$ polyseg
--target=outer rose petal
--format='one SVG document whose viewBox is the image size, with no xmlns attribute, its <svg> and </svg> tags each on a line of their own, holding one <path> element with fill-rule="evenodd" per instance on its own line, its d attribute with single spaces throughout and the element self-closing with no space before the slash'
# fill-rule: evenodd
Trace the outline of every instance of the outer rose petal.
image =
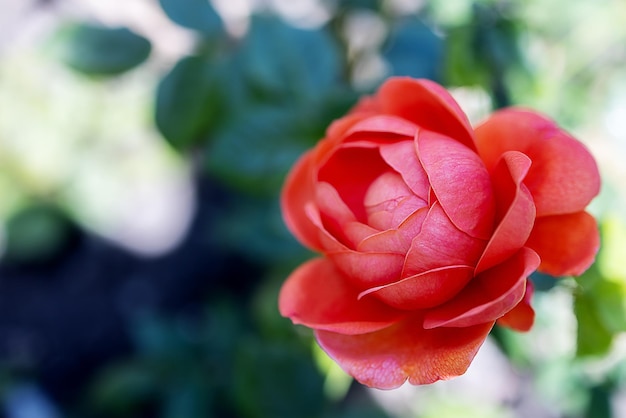
<svg viewBox="0 0 626 418">
<path fill-rule="evenodd" d="M 475 277 L 466 288 L 453 299 L 426 312 L 423 326 L 428 329 L 439 327 L 465 327 L 496 320 L 511 310 L 522 300 L 526 287 L 526 278 L 538 267 L 540 260 L 536 253 L 529 248 L 522 248 L 518 253 L 505 262 Z"/>
<path fill-rule="evenodd" d="M 441 86 L 431 81 L 423 79 L 418 80 L 405 77 L 396 77 L 388 80 L 380 87 L 376 96 L 382 113 L 390 113 L 401 117 L 413 122 L 422 128 L 446 135 L 475 150 L 473 131 L 467 117 L 449 93 Z"/>
<path fill-rule="evenodd" d="M 476 267 L 476 274 L 496 265 L 510 257 L 523 247 L 531 232 L 535 221 L 535 208 L 532 197 L 526 187 L 522 183 L 531 165 L 530 159 L 522 153 L 515 151 L 509 151 L 503 154 L 502 158 L 494 170 L 492 176 L 497 203 L 496 218 L 500 221 Z"/>
<path fill-rule="evenodd" d="M 398 309 L 409 310 L 415 310 L 429 308 L 436 306 L 447 301 L 453 297 L 469 282 L 473 275 L 473 266 L 447 266 L 421 273 L 387 285 L 371 288 L 359 294 L 359 298 L 372 294 L 388 305 Z"/>
<path fill-rule="evenodd" d="M 391 389 L 401 386 L 406 380 L 415 385 L 432 383 L 439 380 L 449 379 L 461 375 L 465 372 L 493 326 L 493 322 L 459 329 L 443 328 L 428 330 L 422 329 L 420 316 L 413 316 L 380 331 L 359 335 L 345 335 L 324 331 L 316 331 L 317 340 L 321 347 L 348 373 L 364 385 L 381 389 Z"/>
<path fill-rule="evenodd" d="M 406 315 L 389 307 L 374 299 L 368 300 L 358 300 L 356 291 L 336 269 L 328 259 L 317 258 L 306 262 L 293 272 L 284 284 L 279 295 L 279 308 L 281 315 L 289 318 L 296 324 L 301 324 L 314 329 L 319 329 L 347 334 L 360 334 L 379 330 L 389 326 L 401 319 Z"/>
<path fill-rule="evenodd" d="M 534 228 L 526 245 L 536 251 L 541 258 L 540 271 L 556 276 L 573 275 L 579 275 L 586 271 L 593 262 L 600 245 L 599 233 L 595 219 L 585 211 L 571 214 L 537 218 Z"/>
<path fill-rule="evenodd" d="M 416 145 L 419 158 L 428 176 L 432 188 L 438 200 L 451 221 L 461 230 L 476 238 L 488 239 L 492 233 L 495 205 L 491 181 L 489 174 L 479 156 L 474 152 L 453 139 L 429 131 L 419 130 L 416 136 Z"/>
<path fill-rule="evenodd" d="M 321 250 L 322 246 L 319 240 L 318 229 L 310 220 L 305 211 L 305 207 L 307 203 L 314 200 L 315 192 L 313 184 L 313 171 L 312 162 L 313 154 L 311 150 L 302 156 L 295 164 L 289 173 L 282 191 L 281 198 L 281 207 L 284 220 L 288 228 L 301 243 L 314 250 Z"/>
<path fill-rule="evenodd" d="M 501 154 L 510 150 L 517 150 L 529 156 L 533 163 L 525 182 L 534 198 L 538 216 L 552 215 L 577 212 L 583 210 L 586 206 L 599 191 L 600 181 L 597 165 L 588 150 L 578 141 L 562 130 L 552 121 L 532 111 L 511 108 L 502 110 L 494 114 L 481 125 L 476 128 L 476 141 L 479 153 L 489 170 L 495 166 Z"/>
<path fill-rule="evenodd" d="M 531 305 L 531 301 L 533 293 L 533 286 L 531 281 L 527 279 L 526 286 L 526 292 L 521 302 L 515 307 L 497 321 L 497 325 L 505 326 L 520 332 L 526 332 L 530 330 L 534 322 L 535 313 Z"/>
</svg>

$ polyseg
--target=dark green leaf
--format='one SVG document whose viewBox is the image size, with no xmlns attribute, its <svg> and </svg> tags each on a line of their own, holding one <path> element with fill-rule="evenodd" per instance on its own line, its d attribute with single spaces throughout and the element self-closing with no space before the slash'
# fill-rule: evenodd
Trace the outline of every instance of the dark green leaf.
<svg viewBox="0 0 626 418">
<path fill-rule="evenodd" d="M 57 208 L 45 203 L 33 203 L 15 214 L 8 219 L 6 225 L 6 243 L 3 257 L 7 262 L 22 263 L 29 263 L 45 262 L 49 260 L 62 250 L 67 242 L 71 237 L 73 226 L 67 215 Z"/>
<path fill-rule="evenodd" d="M 181 26 L 198 31 L 207 36 L 215 36 L 223 33 L 223 22 L 208 0 L 159 0 L 161 6 L 164 11 L 171 20 Z"/>
<path fill-rule="evenodd" d="M 61 33 L 58 40 L 59 45 L 58 49 L 62 60 L 73 69 L 88 75 L 116 75 L 136 67 L 147 59 L 151 51 L 151 44 L 147 39 L 133 32 L 127 28 L 112 28 L 87 24 L 77 24 L 65 28 Z"/>
<path fill-rule="evenodd" d="M 334 88 L 342 72 L 341 58 L 337 45 L 327 32 L 322 30 L 306 30 L 295 28 L 276 18 L 270 17 L 254 17 L 250 30 L 244 42 L 241 59 L 248 78 L 252 84 L 268 100 L 285 99 L 300 99 L 306 101 L 323 96 Z"/>
<path fill-rule="evenodd" d="M 96 409 L 111 415 L 115 416 L 131 414 L 139 408 L 141 404 L 156 394 L 158 389 L 156 385 L 155 377 L 150 369 L 139 364 L 127 363 L 129 364 L 121 364 L 105 369 L 94 381 L 93 386 L 90 390 L 90 394 L 89 398 L 90 402 Z"/>
<path fill-rule="evenodd" d="M 156 124 L 161 133 L 176 149 L 185 150 L 206 139 L 207 132 L 220 120 L 222 96 L 218 87 L 220 78 L 220 64 L 214 63 L 203 57 L 194 56 L 182 58 L 162 80 L 158 87 L 156 101 Z"/>
<path fill-rule="evenodd" d="M 417 78 L 427 78 L 433 80 L 440 80 L 443 63 L 444 52 L 442 39 L 422 22 L 415 18 L 394 27 L 388 46 L 384 52 L 384 57 L 390 63 L 393 76 L 409 76 Z"/>
<path fill-rule="evenodd" d="M 243 109 L 239 119 L 217 136 L 208 151 L 208 169 L 231 184 L 246 190 L 262 193 L 276 193 L 281 185 L 284 175 L 292 164 L 314 140 L 308 134 L 302 123 L 302 116 L 287 108 L 259 107 Z"/>
<path fill-rule="evenodd" d="M 314 367 L 310 357 L 303 351 L 292 346 L 252 340 L 241 343 L 241 349 L 238 353 L 235 371 L 236 379 L 235 395 L 237 407 L 242 418 L 263 418 L 267 417 L 278 418 L 307 417 L 316 417 L 320 415 L 324 407 L 323 382 L 322 376 Z"/>
<path fill-rule="evenodd" d="M 577 356 L 593 356 L 606 354 L 612 344 L 613 335 L 607 328 L 599 316 L 597 308 L 591 299 L 583 293 L 576 295 L 574 302 L 574 312 L 578 321 L 577 338 Z"/>
</svg>

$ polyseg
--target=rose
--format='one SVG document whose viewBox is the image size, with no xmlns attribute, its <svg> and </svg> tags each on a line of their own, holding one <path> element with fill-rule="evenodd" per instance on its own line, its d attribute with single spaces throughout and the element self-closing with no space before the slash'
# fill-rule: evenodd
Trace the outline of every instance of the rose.
<svg viewBox="0 0 626 418">
<path fill-rule="evenodd" d="M 530 302 L 532 288 L 527 276 L 537 269 L 556 276 L 580 274 L 590 266 L 600 244 L 595 220 L 583 209 L 599 191 L 600 180 L 596 164 L 584 146 L 547 118 L 529 110 L 505 109 L 494 114 L 474 130 L 458 105 L 445 89 L 430 81 L 394 77 L 383 84 L 375 96 L 362 99 L 349 114 L 331 124 L 325 138 L 298 160 L 285 181 L 281 203 L 285 222 L 294 235 L 305 245 L 324 255 L 298 267 L 284 283 L 279 296 L 279 311 L 294 322 L 314 329 L 317 342 L 344 370 L 369 387 L 395 388 L 407 380 L 413 384 L 424 384 L 464 374 L 495 322 L 523 332 L 532 326 L 534 315 Z"/>
</svg>

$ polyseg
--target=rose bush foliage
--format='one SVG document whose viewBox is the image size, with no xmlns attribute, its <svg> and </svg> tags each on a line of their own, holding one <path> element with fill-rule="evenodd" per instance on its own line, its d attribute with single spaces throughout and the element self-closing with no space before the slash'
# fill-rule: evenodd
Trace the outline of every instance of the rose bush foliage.
<svg viewBox="0 0 626 418">
<path fill-rule="evenodd" d="M 278 306 L 282 315 L 313 329 L 319 345 L 345 370 L 365 385 L 391 389 L 404 383 L 425 384 L 463 374 L 495 323 L 525 332 L 533 325 L 534 313 L 530 303 L 533 288 L 527 277 L 536 270 L 558 276 L 580 274 L 591 265 L 599 246 L 598 226 L 584 208 L 599 191 L 600 179 L 595 161 L 583 145 L 546 117 L 529 110 L 511 108 L 498 111 L 475 129 L 449 93 L 433 81 L 394 77 L 383 84 L 374 96 L 363 98 L 349 114 L 331 124 L 324 139 L 299 159 L 287 177 L 281 201 L 285 223 L 301 243 L 323 255 L 303 264 L 292 273 L 281 289 Z"/>
</svg>

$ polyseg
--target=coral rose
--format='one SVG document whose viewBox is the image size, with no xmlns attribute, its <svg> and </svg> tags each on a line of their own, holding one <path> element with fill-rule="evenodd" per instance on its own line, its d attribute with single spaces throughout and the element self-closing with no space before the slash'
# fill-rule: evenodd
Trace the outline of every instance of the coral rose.
<svg viewBox="0 0 626 418">
<path fill-rule="evenodd" d="M 302 244 L 324 255 L 307 262 L 293 272 L 282 287 L 279 299 L 280 314 L 313 329 L 319 345 L 346 371 L 365 385 L 380 388 L 395 388 L 407 380 L 412 384 L 426 384 L 464 374 L 495 322 L 523 332 L 531 327 L 535 316 L 530 304 L 532 288 L 527 278 L 536 269 L 556 276 L 580 274 L 591 265 L 599 246 L 598 226 L 584 208 L 599 191 L 600 179 L 595 161 L 585 147 L 547 118 L 529 110 L 507 109 L 497 112 L 474 130 L 462 110 L 444 88 L 428 80 L 393 78 L 384 83 L 374 96 L 365 98 L 347 115 L 331 124 L 324 139 L 300 158 L 287 177 L 281 200 L 285 223 Z"/>
</svg>

